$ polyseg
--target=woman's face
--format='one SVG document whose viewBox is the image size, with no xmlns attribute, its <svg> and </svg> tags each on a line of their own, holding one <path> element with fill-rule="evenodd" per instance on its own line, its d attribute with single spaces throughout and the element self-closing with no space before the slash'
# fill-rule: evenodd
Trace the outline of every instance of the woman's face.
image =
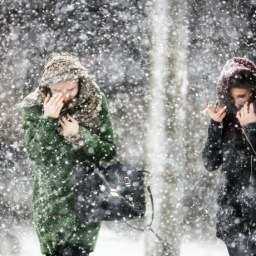
<svg viewBox="0 0 256 256">
<path fill-rule="evenodd" d="M 232 88 L 231 91 L 231 96 L 235 105 L 238 108 L 236 109 L 241 109 L 245 103 L 249 101 L 252 95 L 252 94 L 250 89 L 238 88 Z"/>
<path fill-rule="evenodd" d="M 60 82 L 51 86 L 50 87 L 51 90 L 53 95 L 58 94 L 62 94 L 64 97 L 63 102 L 67 104 L 68 103 L 77 96 L 79 88 L 78 87 L 78 82 L 76 81 L 63 81 L 65 82 Z"/>
</svg>

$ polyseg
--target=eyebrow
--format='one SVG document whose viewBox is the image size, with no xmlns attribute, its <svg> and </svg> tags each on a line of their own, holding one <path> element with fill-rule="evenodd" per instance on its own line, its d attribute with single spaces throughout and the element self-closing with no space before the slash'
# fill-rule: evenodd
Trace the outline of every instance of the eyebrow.
<svg viewBox="0 0 256 256">
<path fill-rule="evenodd" d="M 239 97 L 243 97 L 248 95 L 245 94 L 239 94 L 235 96 Z"/>
</svg>

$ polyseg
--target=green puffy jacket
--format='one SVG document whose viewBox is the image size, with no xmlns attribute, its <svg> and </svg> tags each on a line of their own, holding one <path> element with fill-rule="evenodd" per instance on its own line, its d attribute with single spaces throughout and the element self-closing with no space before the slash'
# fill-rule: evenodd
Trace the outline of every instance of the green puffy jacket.
<svg viewBox="0 0 256 256">
<path fill-rule="evenodd" d="M 58 124 L 56 120 L 42 117 L 42 106 L 35 106 L 23 109 L 23 126 L 25 133 L 25 146 L 28 154 L 33 164 L 33 222 L 40 242 L 42 253 L 47 255 L 53 253 L 56 246 L 68 243 L 74 246 L 80 246 L 88 250 L 92 251 L 95 245 L 100 226 L 99 222 L 88 225 L 82 224 L 76 216 L 74 209 L 74 189 L 72 170 L 77 163 L 83 164 L 84 166 L 92 164 L 102 160 L 108 161 L 114 157 L 116 151 L 114 141 L 112 128 L 108 112 L 106 99 L 103 95 L 102 109 L 100 113 L 100 131 L 98 135 L 94 134 L 84 127 L 80 127 L 80 135 L 84 142 L 84 146 L 78 148 L 65 140 L 63 136 L 59 135 L 57 131 Z"/>
</svg>

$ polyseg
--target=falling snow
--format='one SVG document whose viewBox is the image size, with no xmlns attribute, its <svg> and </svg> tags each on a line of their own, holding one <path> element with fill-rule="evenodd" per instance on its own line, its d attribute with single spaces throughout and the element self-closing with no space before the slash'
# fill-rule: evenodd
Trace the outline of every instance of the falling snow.
<svg viewBox="0 0 256 256">
<path fill-rule="evenodd" d="M 255 42 L 256 0 L 206 1 L 180 0 L 77 0 L 53 1 L 0 0 L 0 46 L 1 51 L 0 82 L 0 256 L 40 256 L 38 237 L 32 225 L 33 164 L 25 149 L 21 115 L 16 106 L 24 97 L 37 88 L 45 62 L 50 53 L 66 51 L 78 56 L 81 62 L 107 97 L 112 124 L 117 138 L 117 161 L 137 167 L 145 169 L 150 173 L 145 183 L 150 184 L 154 199 L 154 219 L 152 227 L 160 237 L 160 241 L 150 230 L 138 231 L 129 225 L 144 229 L 146 224 L 150 222 L 152 211 L 149 198 L 147 198 L 147 210 L 144 220 L 131 220 L 128 225 L 122 222 L 103 222 L 93 256 L 111 255 L 158 256 L 194 255 L 201 256 L 228 256 L 227 250 L 223 242 L 216 238 L 217 187 L 225 182 L 221 172 L 208 172 L 204 169 L 201 153 L 206 139 L 209 120 L 202 110 L 208 105 L 216 102 L 216 84 L 223 66 L 227 60 L 235 56 L 247 57 L 253 61 L 256 60 Z M 62 183 L 56 193 L 61 193 Z M 105 191 L 106 187 L 102 184 L 101 191 Z M 66 158 L 66 167 L 70 164 Z"/>
</svg>

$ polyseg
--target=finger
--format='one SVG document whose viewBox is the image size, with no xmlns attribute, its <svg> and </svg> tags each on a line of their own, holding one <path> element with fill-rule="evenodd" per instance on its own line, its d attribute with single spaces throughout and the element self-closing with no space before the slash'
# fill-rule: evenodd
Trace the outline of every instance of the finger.
<svg viewBox="0 0 256 256">
<path fill-rule="evenodd" d="M 57 103 L 62 102 L 63 102 L 64 98 L 64 96 L 62 95 L 56 99 L 56 101 Z"/>
<path fill-rule="evenodd" d="M 222 114 L 215 117 L 218 121 L 219 119 L 219 122 L 222 122 L 226 115 L 226 112 L 222 113 Z"/>
<path fill-rule="evenodd" d="M 54 100 L 56 103 L 62 100 L 63 99 L 63 95 L 61 94 L 60 94 L 56 95 L 56 97 L 54 99 Z"/>
<path fill-rule="evenodd" d="M 56 99 L 58 96 L 59 95 L 55 95 L 51 97 L 49 101 L 49 104 L 54 105 L 56 103 Z"/>
<path fill-rule="evenodd" d="M 240 120 L 241 118 L 241 111 L 238 111 L 236 115 L 237 119 Z"/>
<path fill-rule="evenodd" d="M 66 124 L 60 117 L 59 122 L 59 123 L 63 129 L 66 128 Z"/>
<path fill-rule="evenodd" d="M 225 117 L 227 113 L 225 112 L 220 115 L 220 119 L 223 120 Z"/>
<path fill-rule="evenodd" d="M 65 127 L 65 123 L 61 120 L 59 120 L 59 122 L 62 128 Z"/>
<path fill-rule="evenodd" d="M 249 113 L 249 111 L 250 103 L 247 101 L 244 106 L 245 106 L 245 112 L 248 113 Z"/>
<path fill-rule="evenodd" d="M 248 112 L 248 110 L 247 103 L 245 103 L 241 110 L 241 115 L 242 117 L 246 115 Z"/>
<path fill-rule="evenodd" d="M 65 117 L 63 115 L 60 120 L 64 123 L 67 121 Z"/>
<path fill-rule="evenodd" d="M 239 115 L 240 117 L 244 116 L 244 106 L 242 106 L 239 111 Z"/>
<path fill-rule="evenodd" d="M 67 120 L 71 122 L 72 121 L 72 117 L 68 114 L 67 115 Z"/>
<path fill-rule="evenodd" d="M 241 109 L 239 112 L 239 118 L 242 119 L 244 118 L 244 111 Z"/>
<path fill-rule="evenodd" d="M 249 106 L 249 113 L 253 113 L 254 111 L 254 104 L 252 102 Z"/>
<path fill-rule="evenodd" d="M 66 125 L 70 124 L 70 122 L 67 117 L 63 117 L 62 120 L 65 124 Z"/>
<path fill-rule="evenodd" d="M 57 102 L 55 106 L 57 111 L 59 111 L 63 108 L 64 104 L 63 102 L 58 102 L 58 104 Z"/>
<path fill-rule="evenodd" d="M 217 119 L 218 118 L 220 118 L 225 114 L 226 116 L 226 109 L 225 109 L 223 110 L 222 110 L 216 114 Z"/>
<path fill-rule="evenodd" d="M 60 93 L 56 94 L 55 95 L 51 97 L 51 102 L 52 104 L 57 102 L 60 98 L 62 95 L 63 94 L 58 94 Z"/>
<path fill-rule="evenodd" d="M 204 108 L 201 112 L 202 114 L 206 114 L 207 112 L 207 108 Z"/>
<path fill-rule="evenodd" d="M 47 94 L 47 95 L 44 100 L 44 104 L 48 103 L 51 97 L 50 94 Z"/>
<path fill-rule="evenodd" d="M 215 113 L 217 112 L 219 108 L 218 103 L 216 103 L 212 110 L 213 110 L 214 114 Z"/>
<path fill-rule="evenodd" d="M 227 107 L 225 106 L 218 111 L 218 116 L 224 115 L 222 114 L 227 112 L 226 111 Z"/>
<path fill-rule="evenodd" d="M 72 120 L 73 122 L 76 121 L 78 121 L 70 115 L 69 114 L 67 115 L 71 122 Z"/>
<path fill-rule="evenodd" d="M 245 113 L 249 113 L 250 111 L 250 103 L 247 101 L 245 104 Z"/>
<path fill-rule="evenodd" d="M 64 106 L 64 103 L 62 99 L 59 100 L 54 102 L 53 104 L 54 104 L 58 109 L 60 105 L 61 107 L 62 103 Z"/>
<path fill-rule="evenodd" d="M 53 101 L 54 100 L 62 95 L 61 94 L 61 93 L 55 93 L 52 97 Z"/>
</svg>

